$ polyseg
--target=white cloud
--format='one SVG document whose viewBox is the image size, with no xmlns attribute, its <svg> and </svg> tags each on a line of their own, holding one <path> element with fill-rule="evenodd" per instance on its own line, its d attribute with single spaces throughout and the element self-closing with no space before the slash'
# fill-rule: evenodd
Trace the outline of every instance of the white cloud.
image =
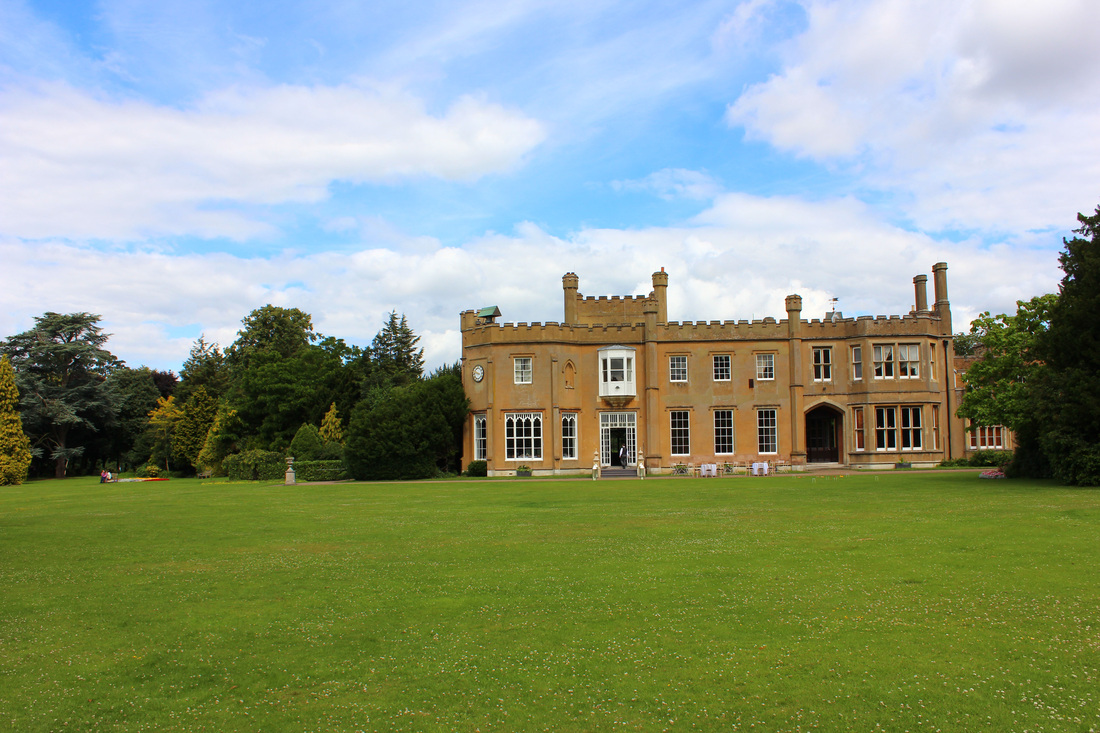
<svg viewBox="0 0 1100 733">
<path fill-rule="evenodd" d="M 5 234 L 23 237 L 132 238 L 153 235 L 221 236 L 240 239 L 266 233 L 269 225 L 237 207 L 324 200 L 333 181 L 380 182 L 427 176 L 463 182 L 515 167 L 545 137 L 541 124 L 515 111 L 469 96 L 460 97 L 440 117 L 427 113 L 421 101 L 399 91 L 346 86 L 318 87 L 284 86 L 261 89 L 230 89 L 206 96 L 196 107 L 180 110 L 138 101 L 107 101 L 61 84 L 46 84 L 35 90 L 8 90 L 0 100 L 0 226 Z"/>
<path fill-rule="evenodd" d="M 748 88 L 727 110 L 728 123 L 745 127 L 746 136 L 802 156 L 851 167 L 870 186 L 913 196 L 909 214 L 924 228 L 977 227 L 1000 231 L 1065 226 L 1068 212 L 1092 209 L 1100 170 L 1100 96 L 1100 5 L 1090 0 L 1057 0 L 1041 3 L 1024 0 L 881 0 L 839 3 L 828 0 L 806 0 L 808 29 L 789 43 L 781 72 Z"/>
<path fill-rule="evenodd" d="M 1019 242 L 988 248 L 977 242 L 949 243 L 884 224 L 868 206 L 852 198 L 808 203 L 801 199 L 723 194 L 704 213 L 680 226 L 637 229 L 586 229 L 558 238 L 531 224 L 520 224 L 511 235 L 489 234 L 456 247 L 405 248 L 400 241 L 351 253 L 323 252 L 247 258 L 223 254 L 170 255 L 145 251 L 104 251 L 65 243 L 32 244 L 8 238 L 0 243 L 8 287 L 0 292 L 0 334 L 9 335 L 30 327 L 32 317 L 46 311 L 102 313 L 114 352 L 131 363 L 177 369 L 198 333 L 226 345 L 232 341 L 242 316 L 267 302 L 312 313 L 317 330 L 355 344 L 368 345 L 391 309 L 404 314 L 422 338 L 429 367 L 451 362 L 459 357 L 458 316 L 462 310 L 498 304 L 507 322 L 560 321 L 562 315 L 561 275 L 577 271 L 582 294 L 648 294 L 651 274 L 663 266 L 670 275 L 669 317 L 674 320 L 718 320 L 784 317 L 784 296 L 796 292 L 804 297 L 804 318 L 822 317 L 834 296 L 845 314 L 904 314 L 914 304 L 912 276 L 930 273 L 933 263 L 947 260 L 956 331 L 982 310 L 1012 311 L 1016 300 L 1055 290 L 1060 275 L 1050 242 Z"/>
<path fill-rule="evenodd" d="M 673 169 L 669 168 L 654 172 L 642 179 L 634 180 L 613 181 L 611 187 L 616 190 L 649 192 L 667 200 L 679 198 L 706 200 L 714 198 L 721 190 L 721 185 L 711 176 L 705 172 L 682 169 Z"/>
</svg>

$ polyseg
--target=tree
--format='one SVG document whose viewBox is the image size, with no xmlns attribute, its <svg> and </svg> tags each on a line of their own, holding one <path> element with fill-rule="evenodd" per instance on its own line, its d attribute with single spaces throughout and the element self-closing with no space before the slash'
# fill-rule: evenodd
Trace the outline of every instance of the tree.
<svg viewBox="0 0 1100 733">
<path fill-rule="evenodd" d="M 1038 441 L 1055 477 L 1064 483 L 1075 485 L 1100 485 L 1100 319 L 1100 205 L 1092 216 L 1078 215 L 1080 226 L 1071 240 L 1063 239 L 1064 249 L 1059 259 L 1064 275 L 1060 285 L 1058 298 L 1051 310 L 1049 328 L 1041 340 L 1041 349 L 1047 365 L 1035 387 L 1031 408 L 1038 422 Z"/>
<path fill-rule="evenodd" d="M 310 315 L 296 308 L 281 308 L 269 304 L 253 311 L 242 320 L 242 327 L 237 338 L 227 351 L 226 356 L 232 368 L 247 368 L 251 359 L 257 354 L 268 353 L 286 358 L 296 354 L 318 339 L 314 332 Z"/>
<path fill-rule="evenodd" d="M 320 437 L 323 442 L 343 445 L 343 434 L 340 420 L 335 402 L 334 401 L 324 416 L 320 430 Z"/>
<path fill-rule="evenodd" d="M 217 475 L 224 475 L 223 464 L 224 459 L 236 451 L 243 432 L 243 426 L 235 410 L 223 404 L 219 407 L 213 423 L 207 433 L 202 449 L 196 459 L 196 466 L 208 469 Z"/>
<path fill-rule="evenodd" d="M 44 316 L 35 318 L 35 326 L 30 330 L 8 338 L 0 350 L 8 355 L 15 370 L 24 426 L 38 451 L 48 451 L 57 478 L 65 477 L 69 461 L 84 453 L 84 445 L 76 445 L 70 438 L 97 432 L 113 422 L 117 409 L 113 393 L 105 384 L 107 376 L 122 365 L 104 346 L 109 337 L 97 326 L 100 316 L 82 312 L 64 315 L 48 311 Z"/>
<path fill-rule="evenodd" d="M 967 333 L 956 333 L 953 337 L 953 347 L 955 356 L 966 357 L 978 355 L 981 344 L 979 340 L 980 334 L 973 332 Z M 988 316 L 988 312 L 982 314 L 982 316 Z"/>
<path fill-rule="evenodd" d="M 26 479 L 32 458 L 29 439 L 24 432 L 18 411 L 19 395 L 15 380 L 15 375 L 8 356 L 3 356 L 0 360 L 0 485 L 21 485 Z"/>
<path fill-rule="evenodd" d="M 422 378 L 424 369 L 423 350 L 416 347 L 420 339 L 408 324 L 405 316 L 398 317 L 395 311 L 391 311 L 384 327 L 374 338 L 368 351 L 370 363 L 370 367 L 364 387 L 364 394 L 375 388 L 385 389 L 408 385 Z"/>
<path fill-rule="evenodd" d="M 155 386 L 162 397 L 167 397 L 173 395 L 179 382 L 177 375 L 171 371 L 150 370 Z"/>
<path fill-rule="evenodd" d="M 298 428 L 304 422 L 315 425 L 320 423 L 328 407 L 335 402 L 339 408 L 350 409 L 358 395 L 360 351 L 338 339 L 325 338 L 318 345 L 308 345 L 289 357 L 272 351 L 259 351 L 252 354 L 247 366 L 235 370 L 233 387 L 229 396 L 230 403 L 237 409 L 247 432 L 255 437 L 255 447 L 285 451 Z"/>
<path fill-rule="evenodd" d="M 149 413 L 148 432 L 151 440 L 152 450 L 149 460 L 152 464 L 158 464 L 163 459 L 166 471 L 170 469 L 169 460 L 172 454 L 172 447 L 175 430 L 182 413 L 173 396 L 166 398 L 158 398 L 156 408 Z"/>
<path fill-rule="evenodd" d="M 289 452 L 296 460 L 305 461 L 322 460 L 323 456 L 323 442 L 317 427 L 304 422 L 295 435 L 290 445 Z"/>
<path fill-rule="evenodd" d="M 195 389 L 202 386 L 210 396 L 216 400 L 224 396 L 229 388 L 230 376 L 227 360 L 217 343 L 209 344 L 201 334 L 192 347 L 180 371 L 180 382 L 177 393 L 179 399 L 186 400 Z"/>
<path fill-rule="evenodd" d="M 357 479 L 405 479 L 428 478 L 439 472 L 456 468 L 460 447 L 462 425 L 468 410 L 468 402 L 459 379 L 449 374 L 394 389 L 383 399 L 374 405 L 364 401 L 355 408 L 348 429 L 345 454 L 350 473 Z"/>
<path fill-rule="evenodd" d="M 116 423 L 110 432 L 106 454 L 116 467 L 124 463 L 130 465 L 147 462 L 151 449 L 145 438 L 145 431 L 149 418 L 149 413 L 156 408 L 158 398 L 163 395 L 156 386 L 156 372 L 146 367 L 135 369 L 121 367 L 110 374 L 107 379 L 107 386 L 114 394 L 117 401 L 118 410 Z"/>
<path fill-rule="evenodd" d="M 1016 314 L 991 316 L 989 312 L 983 313 L 972 322 L 970 334 L 975 343 L 981 344 L 981 356 L 966 371 L 967 389 L 956 413 L 961 417 L 969 418 L 975 426 L 1004 425 L 1019 433 L 1033 416 L 1030 405 L 1031 387 L 1044 367 L 1040 346 L 1041 337 L 1047 330 L 1057 296 L 1049 294 L 1018 302 Z"/>
<path fill-rule="evenodd" d="M 180 408 L 180 414 L 175 426 L 171 440 L 173 456 L 184 469 L 195 469 L 198 465 L 198 457 L 205 444 L 208 433 L 215 420 L 217 412 L 217 402 L 208 395 L 204 387 L 200 386 L 193 391 Z"/>
</svg>

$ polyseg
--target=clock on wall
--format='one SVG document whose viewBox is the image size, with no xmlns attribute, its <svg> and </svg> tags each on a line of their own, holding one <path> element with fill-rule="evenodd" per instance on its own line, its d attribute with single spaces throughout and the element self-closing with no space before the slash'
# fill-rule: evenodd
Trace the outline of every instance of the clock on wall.
<svg viewBox="0 0 1100 733">
<path fill-rule="evenodd" d="M 477 365 L 473 368 L 472 375 L 475 382 L 481 382 L 484 376 L 484 370 L 481 365 Z"/>
</svg>

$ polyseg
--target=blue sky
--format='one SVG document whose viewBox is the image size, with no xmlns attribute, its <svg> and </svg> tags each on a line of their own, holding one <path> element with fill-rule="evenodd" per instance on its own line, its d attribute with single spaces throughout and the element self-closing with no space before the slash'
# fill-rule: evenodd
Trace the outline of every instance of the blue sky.
<svg viewBox="0 0 1100 733">
<path fill-rule="evenodd" d="M 799 292 L 808 318 L 827 310 L 832 297 L 846 314 L 905 314 L 913 304 L 911 278 L 946 260 L 957 331 L 981 310 L 1011 311 L 1014 301 L 1057 289 L 1060 241 L 1100 200 L 1100 5 L 1086 0 L 771 1 L 662 3 L 584 1 L 466 2 L 39 2 L 0 0 L 0 268 L 0 336 L 22 331 L 45 310 L 101 313 L 113 352 L 131 364 L 177 369 L 199 334 L 228 346 L 246 313 L 269 302 L 311 312 L 318 331 L 366 345 L 391 309 L 409 315 L 433 366 L 459 357 L 458 312 L 495 303 L 510 322 L 561 319 L 561 274 L 574 271 L 587 295 L 646 293 L 651 272 L 663 267 L 670 273 L 670 318 L 683 321 L 782 316 L 784 295 Z"/>
</svg>

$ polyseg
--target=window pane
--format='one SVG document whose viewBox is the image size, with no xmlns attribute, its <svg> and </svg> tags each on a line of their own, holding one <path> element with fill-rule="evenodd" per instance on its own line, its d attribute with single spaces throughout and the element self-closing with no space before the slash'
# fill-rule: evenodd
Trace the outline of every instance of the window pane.
<svg viewBox="0 0 1100 733">
<path fill-rule="evenodd" d="M 714 414 L 714 425 L 715 447 L 714 452 L 717 454 L 732 454 L 734 450 L 733 410 L 717 410 Z"/>
<path fill-rule="evenodd" d="M 517 357 L 514 361 L 514 382 L 518 384 L 528 384 L 532 382 L 532 359 L 529 357 Z"/>
<path fill-rule="evenodd" d="M 671 451 L 673 455 L 690 455 L 689 417 L 688 411 L 673 411 L 670 413 L 671 427 Z"/>
<path fill-rule="evenodd" d="M 576 414 L 567 413 L 562 415 L 562 455 L 563 459 L 577 459 L 576 423 Z"/>
<path fill-rule="evenodd" d="M 774 380 L 774 354 L 759 354 L 756 356 L 757 368 L 757 380 Z"/>
<path fill-rule="evenodd" d="M 769 454 L 777 452 L 777 423 L 776 410 L 772 409 L 758 410 L 758 452 L 762 454 Z"/>
<path fill-rule="evenodd" d="M 669 379 L 673 382 L 678 382 L 687 381 L 687 356 L 671 356 L 669 364 Z"/>
<path fill-rule="evenodd" d="M 715 381 L 729 381 L 731 378 L 731 359 L 730 355 L 715 355 L 713 358 L 713 373 Z"/>
</svg>

